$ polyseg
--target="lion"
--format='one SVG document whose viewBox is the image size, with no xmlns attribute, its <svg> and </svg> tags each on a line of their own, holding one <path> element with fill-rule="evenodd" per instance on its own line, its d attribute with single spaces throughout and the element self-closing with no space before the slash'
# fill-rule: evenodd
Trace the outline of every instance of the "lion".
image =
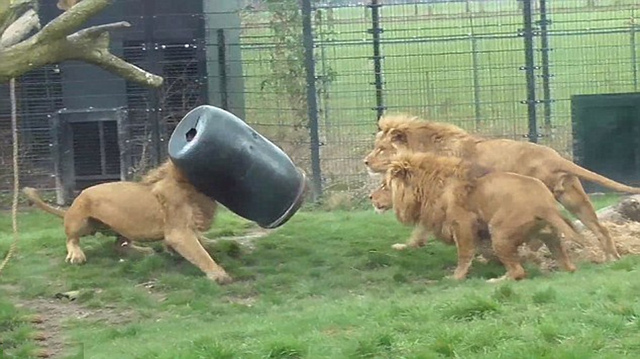
<svg viewBox="0 0 640 359">
<path fill-rule="evenodd" d="M 402 151 L 393 157 L 386 172 L 385 183 L 391 190 L 391 197 L 394 211 L 399 222 L 409 225 L 421 224 L 425 229 L 433 231 L 437 237 L 457 246 L 458 264 L 453 275 L 454 279 L 461 280 L 465 278 L 471 265 L 479 240 L 479 225 L 484 224 L 488 227 L 493 251 L 508 272 L 503 276 L 489 280 L 493 282 L 506 279 L 519 280 L 525 278 L 526 274 L 520 262 L 517 248 L 536 236 L 546 245 L 564 270 L 571 272 L 576 270 L 559 237 L 566 237 L 584 246 L 583 241 L 570 222 L 557 208 L 555 198 L 541 180 L 513 173 L 494 171 L 456 157 L 440 156 L 427 152 Z M 554 231 L 549 236 L 541 231 L 549 225 Z M 512 193 L 522 193 L 516 197 Z"/>
<path fill-rule="evenodd" d="M 385 172 L 393 155 L 399 150 L 408 150 L 435 153 L 439 155 L 459 157 L 497 171 L 511 172 L 536 178 L 542 181 L 562 205 L 573 214 L 591 231 L 596 235 L 607 260 L 618 260 L 620 256 L 608 231 L 598 220 L 594 208 L 580 182 L 580 178 L 594 182 L 617 191 L 638 194 L 640 189 L 622 184 L 583 168 L 564 158 L 556 151 L 548 147 L 528 142 L 505 139 L 487 139 L 472 135 L 460 128 L 450 124 L 420 120 L 419 118 L 400 114 L 382 116 L 379 121 L 374 148 L 365 158 L 364 162 L 370 175 L 374 176 Z"/>
<path fill-rule="evenodd" d="M 382 183 L 368 196 L 376 213 L 382 214 L 393 208 L 392 197 L 390 188 L 387 186 L 386 181 L 382 181 Z M 428 232 L 422 227 L 417 227 L 421 231 L 415 231 L 407 242 L 406 244 L 400 243 L 393 244 L 392 247 L 397 250 L 403 250 L 407 248 L 418 248 L 426 245 Z"/>
<path fill-rule="evenodd" d="M 393 208 L 392 195 L 390 187 L 389 187 L 384 179 L 381 184 L 371 193 L 369 197 L 376 213 L 382 214 Z M 414 232 L 406 243 L 396 243 L 392 245 L 392 248 L 398 250 L 403 250 L 409 248 L 418 248 L 426 246 L 429 230 L 421 226 L 417 226 L 418 230 Z M 444 239 L 440 238 L 442 240 L 446 242 L 450 242 L 453 240 L 449 238 Z M 443 233 L 436 233 L 436 236 L 440 234 L 441 235 Z"/>
<path fill-rule="evenodd" d="M 382 214 L 393 208 L 391 190 L 387 185 L 385 179 L 376 189 L 370 193 L 369 198 L 376 213 Z M 406 243 L 396 243 L 391 246 L 393 249 L 402 250 L 409 248 L 419 248 L 425 246 L 428 238 L 429 231 L 418 223 L 416 229 Z M 488 229 L 485 225 L 481 225 L 479 229 L 478 233 L 482 255 L 486 260 L 492 261 L 496 259 L 491 250 L 487 245 L 490 241 L 490 237 Z M 533 238 L 525 244 L 534 252 L 538 250 L 543 244 L 538 238 Z M 546 230 L 550 230 L 548 227 Z"/>
<path fill-rule="evenodd" d="M 86 263 L 86 257 L 79 245 L 79 238 L 101 232 L 108 235 L 114 233 L 118 236 L 117 244 L 147 253 L 150 248 L 144 249 L 129 243 L 130 241 L 147 242 L 164 240 L 167 246 L 178 253 L 205 273 L 207 277 L 221 284 L 230 283 L 231 277 L 211 258 L 202 245 L 200 232 L 209 228 L 213 221 L 217 207 L 217 202 L 197 191 L 168 159 L 159 167 L 151 171 L 139 182 L 131 182 L 123 181 L 98 184 L 85 189 L 78 195 L 67 211 L 52 207 L 44 202 L 33 188 L 25 187 L 23 191 L 29 200 L 41 209 L 64 219 L 64 226 L 67 239 L 67 252 L 66 261 L 75 264 Z"/>
<path fill-rule="evenodd" d="M 387 185 L 384 179 L 376 189 L 371 192 L 369 197 L 376 213 L 381 214 L 385 213 L 393 208 L 391 189 Z M 480 223 L 477 234 L 479 241 L 476 243 L 482 258 L 482 262 L 499 262 L 492 250 L 488 228 L 486 224 Z M 413 234 L 406 243 L 394 243 L 391 247 L 396 250 L 403 250 L 409 248 L 418 248 L 426 245 L 429 232 L 425 227 L 419 226 L 420 230 Z M 530 239 L 529 246 L 535 245 L 536 250 L 543 244 L 537 239 Z M 436 238 L 448 244 L 454 243 L 453 238 Z"/>
</svg>

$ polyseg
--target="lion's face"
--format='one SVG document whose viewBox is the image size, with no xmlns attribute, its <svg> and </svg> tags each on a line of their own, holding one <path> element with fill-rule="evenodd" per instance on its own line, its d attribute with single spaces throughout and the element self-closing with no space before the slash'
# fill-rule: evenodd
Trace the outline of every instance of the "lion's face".
<svg viewBox="0 0 640 359">
<path fill-rule="evenodd" d="M 380 131 L 376 136 L 374 147 L 374 149 L 365 157 L 364 162 L 371 177 L 377 177 L 382 175 L 387 169 L 391 162 L 393 156 L 400 150 L 406 148 L 406 146 L 391 134 Z"/>
<path fill-rule="evenodd" d="M 370 194 L 370 199 L 376 213 L 382 214 L 393 207 L 392 202 L 392 194 L 390 189 L 384 181 L 381 185 Z"/>
</svg>

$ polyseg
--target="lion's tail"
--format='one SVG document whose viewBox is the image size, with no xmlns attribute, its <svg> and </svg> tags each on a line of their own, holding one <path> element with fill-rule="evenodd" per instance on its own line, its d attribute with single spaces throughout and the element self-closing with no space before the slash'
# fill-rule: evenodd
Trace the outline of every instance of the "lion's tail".
<svg viewBox="0 0 640 359">
<path fill-rule="evenodd" d="M 635 194 L 640 194 L 640 188 L 629 186 L 615 181 L 599 174 L 586 169 L 568 160 L 563 160 L 559 170 L 568 172 L 578 177 L 601 185 L 616 191 Z"/>
<path fill-rule="evenodd" d="M 29 200 L 34 203 L 37 207 L 46 212 L 50 213 L 59 217 L 64 218 L 66 211 L 54 207 L 44 202 L 40 196 L 35 188 L 28 187 L 24 187 L 22 191 Z"/>
<path fill-rule="evenodd" d="M 555 211 L 550 211 L 542 218 L 550 224 L 560 233 L 564 234 L 565 238 L 567 238 L 585 247 L 587 244 L 584 239 L 581 235 L 577 233 L 576 229 L 572 222 L 558 211 L 554 210 Z"/>
</svg>

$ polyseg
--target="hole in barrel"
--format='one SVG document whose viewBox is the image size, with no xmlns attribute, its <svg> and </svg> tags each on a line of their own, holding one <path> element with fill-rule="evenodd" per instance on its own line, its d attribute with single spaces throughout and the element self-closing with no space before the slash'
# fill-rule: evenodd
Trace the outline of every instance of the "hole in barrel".
<svg viewBox="0 0 640 359">
<path fill-rule="evenodd" d="M 192 141 L 195 137 L 197 133 L 197 130 L 195 128 L 191 128 L 186 134 L 186 141 L 188 142 Z"/>
</svg>

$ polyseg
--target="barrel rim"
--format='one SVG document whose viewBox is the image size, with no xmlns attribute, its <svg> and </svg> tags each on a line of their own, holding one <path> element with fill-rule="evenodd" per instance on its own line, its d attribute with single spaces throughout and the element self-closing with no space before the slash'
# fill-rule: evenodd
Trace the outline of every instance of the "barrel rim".
<svg viewBox="0 0 640 359">
<path fill-rule="evenodd" d="M 280 226 L 286 222 L 294 215 L 304 202 L 304 196 L 308 189 L 308 180 L 306 175 L 302 170 L 297 169 L 302 177 L 301 185 L 298 190 L 298 192 L 292 205 L 277 219 L 269 224 L 260 226 L 266 229 L 272 229 Z"/>
</svg>

